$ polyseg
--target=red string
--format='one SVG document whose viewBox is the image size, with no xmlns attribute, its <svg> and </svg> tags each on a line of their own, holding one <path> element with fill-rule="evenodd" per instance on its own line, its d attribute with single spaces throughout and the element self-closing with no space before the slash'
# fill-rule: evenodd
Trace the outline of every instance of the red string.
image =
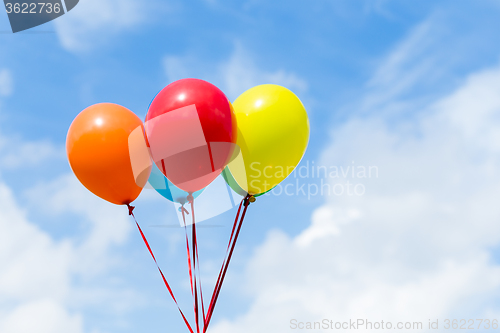
<svg viewBox="0 0 500 333">
<path fill-rule="evenodd" d="M 200 299 L 201 304 L 202 308 L 203 323 L 205 322 L 206 318 L 206 314 L 204 306 L 204 301 L 202 287 L 202 282 L 201 277 L 200 266 L 199 262 L 200 262 L 198 255 L 198 248 L 196 245 L 196 255 L 198 263 L 198 273 L 197 273 L 199 277 L 198 282 L 199 280 Z"/>
<path fill-rule="evenodd" d="M 188 239 L 188 235 L 185 217 L 185 213 L 189 214 L 183 205 L 181 209 L 183 218 L 185 232 L 186 242 L 187 255 L 188 267 L 190 282 L 193 300 L 193 309 L 196 313 L 195 309 L 195 305 L 194 298 L 195 296 L 193 284 L 193 278 L 191 262 L 190 248 Z"/>
<path fill-rule="evenodd" d="M 196 261 L 198 262 L 196 275 L 197 273 L 198 286 L 200 295 L 201 311 L 203 319 L 203 325 L 204 323 L 206 318 L 204 304 L 202 286 L 202 284 L 199 260 L 198 247 L 197 243 L 196 224 L 194 210 L 194 198 L 191 202 L 191 208 L 193 220 L 192 229 L 193 227 L 193 245 L 194 251 L 193 256 L 196 256 Z"/>
<path fill-rule="evenodd" d="M 203 319 L 203 333 L 205 333 L 211 320 L 224 279 L 239 235 L 248 206 L 250 197 L 248 194 L 240 203 L 234 222 L 225 256 L 211 299 L 207 313 L 205 312 L 204 305 L 200 270 L 198 262 L 198 269 L 196 266 L 196 261 L 199 261 L 195 221 L 194 206 L 194 200 L 191 195 L 190 198 L 192 217 L 192 254 L 190 251 L 187 229 L 185 218 L 185 213 L 190 214 L 182 205 L 182 213 L 186 235 L 186 242 L 189 271 L 192 292 L 194 303 L 194 310 L 197 333 L 200 333 L 199 326 L 198 288 L 199 288 Z M 133 216 L 141 235 L 161 275 L 163 280 L 183 319 L 190 332 L 195 333 L 179 306 L 169 285 L 164 275 L 159 266 L 148 242 L 133 213 L 134 206 L 127 205 L 129 210 L 129 215 Z M 243 213 L 238 223 L 242 205 L 244 205 Z M 197 283 L 197 272 L 199 277 L 199 283 Z"/>
<path fill-rule="evenodd" d="M 136 224 L 144 242 L 160 273 L 164 283 L 168 290 L 178 309 L 187 327 L 191 333 L 194 333 L 191 327 L 191 326 L 179 306 L 173 293 L 171 288 L 166 279 L 162 271 L 159 266 L 151 248 L 148 242 L 133 213 L 134 207 L 128 204 L 127 205 L 127 206 L 129 210 L 129 214 L 133 217 Z"/>
<path fill-rule="evenodd" d="M 205 322 L 206 318 L 206 314 L 204 305 L 204 301 L 202 288 L 202 284 L 200 266 L 199 262 L 200 262 L 198 255 L 198 248 L 196 245 L 196 255 L 198 263 L 198 273 L 197 273 L 199 277 L 198 282 L 199 280 L 200 299 L 200 301 L 202 309 L 203 325 Z"/>
<path fill-rule="evenodd" d="M 212 297 L 210 301 L 209 308 L 207 313 L 210 313 L 213 305 L 214 298 L 216 294 L 216 290 L 218 289 L 223 271 L 227 258 L 232 241 L 234 233 L 235 230 L 237 225 L 242 205 L 245 199 L 242 199 L 239 206 L 232 229 L 226 252 L 220 271 L 219 275 L 213 290 Z M 205 325 L 206 323 L 206 318 L 205 320 Z"/>
<path fill-rule="evenodd" d="M 196 273 L 196 254 L 197 250 L 196 231 L 195 224 L 194 203 L 194 199 L 191 194 L 189 199 L 190 199 L 192 219 L 192 239 L 193 269 L 194 291 L 195 313 L 195 319 L 197 331 L 199 333 L 199 317 L 198 296 L 198 289 Z"/>
<path fill-rule="evenodd" d="M 241 202 L 245 204 L 244 205 L 244 209 L 235 234 L 234 235 L 234 239 L 231 245 L 229 253 L 221 269 L 222 274 L 223 275 L 219 274 L 220 278 L 219 282 L 214 291 L 210 305 L 208 310 L 207 317 L 204 324 L 204 329 L 203 333 L 205 333 L 208 328 L 220 291 L 221 290 L 224 279 L 236 244 L 246 212 L 250 202 L 249 201 L 250 196 L 249 195 Z M 235 222 L 236 222 L 239 215 L 239 208 Z M 234 226 L 233 231 L 234 233 Z M 241 203 L 240 206 L 241 209 Z"/>
</svg>

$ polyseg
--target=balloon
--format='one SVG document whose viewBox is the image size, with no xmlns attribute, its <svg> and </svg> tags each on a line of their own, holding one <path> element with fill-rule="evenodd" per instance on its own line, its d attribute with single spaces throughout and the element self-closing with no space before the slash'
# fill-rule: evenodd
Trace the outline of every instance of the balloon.
<svg viewBox="0 0 500 333">
<path fill-rule="evenodd" d="M 70 127 L 67 135 L 66 144 L 67 155 L 71 167 L 76 176 L 85 187 L 96 195 L 114 204 L 129 204 L 138 197 L 149 176 L 151 169 L 145 161 L 142 172 L 136 175 L 134 173 L 130 153 L 129 138 L 134 131 L 144 139 L 142 121 L 131 111 L 126 108 L 116 104 L 106 103 L 100 103 L 89 107 L 84 110 L 75 118 Z"/>
<path fill-rule="evenodd" d="M 236 158 L 228 165 L 230 171 L 235 180 L 242 189 L 252 195 L 262 194 L 272 189 L 287 177 L 296 167 L 305 153 L 309 139 L 309 122 L 307 113 L 302 103 L 294 93 L 283 87 L 271 84 L 265 84 L 249 89 L 236 99 L 233 105 L 238 123 L 238 138 L 237 143 L 241 151 L 242 159 Z"/>
<path fill-rule="evenodd" d="M 149 184 L 161 195 L 167 199 L 173 202 L 183 205 L 189 201 L 187 198 L 189 193 L 182 190 L 177 187 L 168 180 L 158 168 L 156 165 L 153 165 L 151 173 L 148 180 Z M 197 197 L 203 192 L 203 188 L 202 190 L 192 193 L 193 198 Z"/>
<path fill-rule="evenodd" d="M 222 175 L 225 181 L 234 192 L 243 197 L 244 197 L 248 194 L 247 191 L 240 186 L 231 173 L 229 166 L 223 170 Z M 273 190 L 276 186 L 275 186 L 262 193 L 254 194 L 254 197 L 258 197 L 263 195 Z"/>
<path fill-rule="evenodd" d="M 223 92 L 213 85 L 205 81 L 197 79 L 183 79 L 172 83 L 159 92 L 150 105 L 145 122 L 145 130 L 152 158 L 162 173 L 177 187 L 187 192 L 192 193 L 204 188 L 209 184 L 220 174 L 231 158 L 237 138 L 236 118 L 231 104 Z"/>
<path fill-rule="evenodd" d="M 222 175 L 225 181 L 234 192 L 243 197 L 244 197 L 248 194 L 246 190 L 240 186 L 231 173 L 228 166 L 223 170 Z"/>
</svg>

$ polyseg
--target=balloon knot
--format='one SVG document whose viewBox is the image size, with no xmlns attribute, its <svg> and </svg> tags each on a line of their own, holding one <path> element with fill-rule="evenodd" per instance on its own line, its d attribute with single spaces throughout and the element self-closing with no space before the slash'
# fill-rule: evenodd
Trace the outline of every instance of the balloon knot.
<svg viewBox="0 0 500 333">
<path fill-rule="evenodd" d="M 129 205 L 131 204 L 127 204 L 128 209 L 129 211 L 129 215 L 133 215 L 133 211 L 135 208 L 136 207 Z"/>
<path fill-rule="evenodd" d="M 246 199 L 245 197 L 244 205 L 245 207 L 247 206 L 251 203 L 255 202 L 256 200 L 256 198 L 252 195 L 247 195 Z"/>
<path fill-rule="evenodd" d="M 192 194 L 190 193 L 187 197 L 188 202 L 191 202 L 189 203 L 193 202 L 194 198 Z"/>
</svg>

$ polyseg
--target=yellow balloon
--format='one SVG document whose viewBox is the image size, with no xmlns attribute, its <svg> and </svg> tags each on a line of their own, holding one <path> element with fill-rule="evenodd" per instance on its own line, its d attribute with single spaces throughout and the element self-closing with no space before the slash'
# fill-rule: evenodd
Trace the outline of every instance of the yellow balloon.
<svg viewBox="0 0 500 333">
<path fill-rule="evenodd" d="M 308 144 L 310 131 L 308 115 L 300 99 L 291 91 L 278 85 L 266 84 L 249 89 L 236 99 L 233 104 L 238 126 L 238 136 L 237 143 L 240 148 L 241 153 L 229 163 L 228 167 L 234 179 L 241 189 L 252 195 L 257 195 L 268 191 L 280 183 L 294 170 L 301 160 L 306 150 Z"/>
</svg>

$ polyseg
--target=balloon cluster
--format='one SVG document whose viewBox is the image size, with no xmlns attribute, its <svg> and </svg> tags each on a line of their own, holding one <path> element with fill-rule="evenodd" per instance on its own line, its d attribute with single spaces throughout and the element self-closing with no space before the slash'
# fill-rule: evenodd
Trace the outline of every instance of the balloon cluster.
<svg viewBox="0 0 500 333">
<path fill-rule="evenodd" d="M 159 92 L 150 104 L 144 123 L 133 112 L 122 106 L 108 103 L 96 104 L 85 109 L 75 118 L 68 131 L 66 145 L 69 162 L 76 176 L 85 187 L 96 195 L 112 203 L 128 206 L 130 215 L 134 215 L 132 203 L 148 183 L 165 198 L 179 204 L 186 232 L 186 246 L 197 333 L 201 327 L 205 333 L 210 322 L 248 206 L 258 196 L 270 191 L 293 171 L 304 155 L 309 139 L 309 123 L 306 111 L 298 97 L 289 90 L 281 86 L 269 84 L 257 86 L 248 90 L 231 103 L 221 90 L 206 81 L 195 79 L 184 79 L 172 83 Z M 225 257 L 206 312 L 205 310 L 201 282 L 197 277 L 199 270 L 194 205 L 197 196 L 221 174 L 229 187 L 244 198 L 240 203 L 232 229 Z M 192 225 L 190 238 L 186 226 L 187 202 L 191 207 Z M 155 263 L 156 259 L 142 230 L 136 220 L 140 233 Z M 177 302 L 164 274 L 158 265 L 163 281 L 173 300 Z M 195 332 L 178 305 L 179 311 L 190 332 Z"/>
<path fill-rule="evenodd" d="M 240 195 L 258 196 L 271 190 L 293 171 L 305 153 L 309 137 L 309 121 L 304 106 L 296 95 L 286 88 L 277 85 L 267 84 L 254 87 L 243 93 L 232 104 L 220 89 L 205 81 L 197 79 L 183 79 L 172 83 L 159 92 L 150 104 L 144 123 L 131 111 L 122 106 L 109 103 L 96 104 L 82 111 L 74 120 L 69 129 L 66 144 L 68 159 L 73 171 L 82 184 L 96 195 L 114 204 L 128 205 L 138 197 L 143 187 L 148 183 L 167 199 L 184 204 L 190 195 L 194 198 L 221 173 L 230 187 Z"/>
</svg>

